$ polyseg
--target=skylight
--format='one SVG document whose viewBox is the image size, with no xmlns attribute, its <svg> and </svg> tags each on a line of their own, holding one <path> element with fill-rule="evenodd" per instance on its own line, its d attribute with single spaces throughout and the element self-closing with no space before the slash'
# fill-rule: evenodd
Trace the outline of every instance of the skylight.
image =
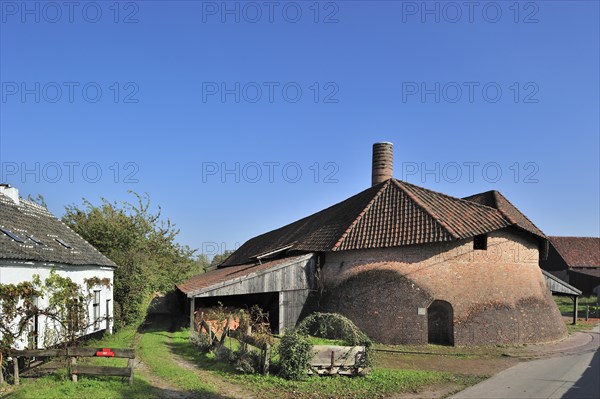
<svg viewBox="0 0 600 399">
<path fill-rule="evenodd" d="M 11 231 L 7 229 L 1 228 L 0 229 L 1 231 L 9 237 L 15 241 L 20 243 L 24 243 L 24 242 L 21 238 Z"/>
<path fill-rule="evenodd" d="M 44 245 L 44 243 L 32 235 L 28 235 L 27 237 L 32 241 L 37 244 L 40 245 Z"/>
<path fill-rule="evenodd" d="M 72 247 L 71 245 L 62 240 L 58 238 L 55 239 L 55 240 L 64 247 L 68 249 L 71 249 Z"/>
</svg>

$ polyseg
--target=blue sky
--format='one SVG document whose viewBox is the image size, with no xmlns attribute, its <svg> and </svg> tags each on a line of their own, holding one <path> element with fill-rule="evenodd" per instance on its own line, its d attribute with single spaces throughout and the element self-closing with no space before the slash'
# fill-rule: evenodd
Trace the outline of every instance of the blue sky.
<svg viewBox="0 0 600 399">
<path fill-rule="evenodd" d="M 305 2 L 108 1 L 87 2 L 0 2 L 0 146 L 1 180 L 19 188 L 22 196 L 42 194 L 55 215 L 62 216 L 65 206 L 86 199 L 132 200 L 127 189 L 147 194 L 181 230 L 179 241 L 210 254 L 235 247 L 250 238 L 327 207 L 369 187 L 372 143 L 387 140 L 395 144 L 395 177 L 458 197 L 496 188 L 504 194 L 549 235 L 600 235 L 599 194 L 600 111 L 599 74 L 599 3 L 595 1 L 508 1 L 454 2 L 367 1 Z"/>
</svg>

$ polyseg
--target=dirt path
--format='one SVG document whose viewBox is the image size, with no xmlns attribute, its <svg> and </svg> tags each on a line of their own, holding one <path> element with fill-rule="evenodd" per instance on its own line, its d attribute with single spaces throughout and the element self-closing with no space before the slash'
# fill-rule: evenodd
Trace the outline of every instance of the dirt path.
<svg viewBox="0 0 600 399">
<path fill-rule="evenodd" d="M 211 372 L 200 368 L 190 361 L 175 353 L 169 347 L 169 353 L 172 361 L 182 368 L 192 372 L 198 376 L 198 379 L 211 385 L 216 388 L 215 398 L 239 399 L 255 399 L 251 395 L 238 386 Z M 143 378 L 160 392 L 160 398 L 171 399 L 193 399 L 198 398 L 197 394 L 183 390 L 153 373 L 151 369 L 140 359 L 136 358 L 136 370 Z M 134 347 L 138 348 L 141 337 L 152 324 L 165 327 L 165 332 L 168 336 L 167 347 L 171 346 L 173 339 L 172 334 L 175 330 L 175 321 L 170 318 L 163 315 L 156 315 L 147 321 L 146 329 L 136 335 L 134 339 Z"/>
<path fill-rule="evenodd" d="M 172 360 L 179 366 L 195 373 L 201 380 L 208 382 L 217 388 L 219 394 L 233 399 L 254 399 L 254 397 L 236 385 L 231 383 L 224 379 L 208 371 L 198 368 L 195 364 L 172 352 L 171 351 Z"/>
<path fill-rule="evenodd" d="M 183 391 L 179 389 L 163 379 L 155 375 L 138 356 L 134 360 L 135 373 L 139 375 L 157 390 L 161 399 L 193 399 L 193 395 L 191 393 Z M 133 342 L 133 347 L 138 349 L 142 333 L 138 333 L 135 334 Z"/>
<path fill-rule="evenodd" d="M 150 371 L 146 364 L 137 357 L 135 360 L 135 372 L 139 374 L 146 381 L 156 389 L 159 394 L 159 398 L 168 399 L 193 399 L 194 395 L 191 393 L 182 391 L 154 374 Z"/>
<path fill-rule="evenodd" d="M 449 383 L 447 384 L 433 385 L 422 391 L 417 393 L 401 393 L 390 396 L 386 399 L 438 399 L 445 398 L 452 394 L 464 389 L 463 385 Z"/>
</svg>

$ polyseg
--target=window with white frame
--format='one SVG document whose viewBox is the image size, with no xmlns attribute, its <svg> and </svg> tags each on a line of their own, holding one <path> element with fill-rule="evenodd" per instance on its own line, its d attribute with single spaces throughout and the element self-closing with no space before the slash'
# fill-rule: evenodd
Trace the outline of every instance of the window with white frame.
<svg viewBox="0 0 600 399">
<path fill-rule="evenodd" d="M 98 330 L 100 327 L 100 290 L 94 290 L 93 307 L 93 312 L 94 330 Z"/>
</svg>

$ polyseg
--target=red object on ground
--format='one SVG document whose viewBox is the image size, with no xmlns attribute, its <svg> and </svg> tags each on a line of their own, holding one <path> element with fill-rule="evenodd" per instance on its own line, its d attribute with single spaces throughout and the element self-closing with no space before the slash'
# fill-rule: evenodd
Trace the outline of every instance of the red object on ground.
<svg viewBox="0 0 600 399">
<path fill-rule="evenodd" d="M 114 357 L 115 355 L 115 353 L 110 350 L 112 349 L 108 348 L 103 348 L 102 351 L 98 351 L 96 352 L 96 356 L 105 357 Z"/>
</svg>

